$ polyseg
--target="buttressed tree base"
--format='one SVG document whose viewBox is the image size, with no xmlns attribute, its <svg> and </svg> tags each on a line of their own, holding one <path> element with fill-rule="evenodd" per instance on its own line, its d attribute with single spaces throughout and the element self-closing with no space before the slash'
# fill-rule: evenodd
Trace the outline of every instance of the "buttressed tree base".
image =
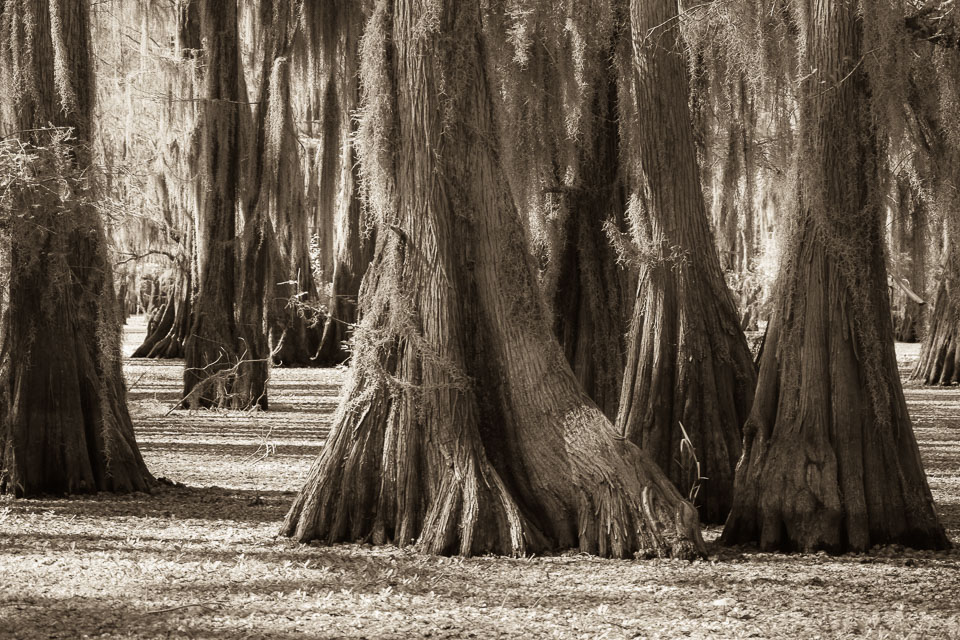
<svg viewBox="0 0 960 640">
<path fill-rule="evenodd" d="M 364 94 L 359 135 L 361 167 L 378 229 L 376 251 L 361 293 L 362 320 L 355 335 L 355 352 L 332 433 L 289 512 L 281 531 L 299 540 L 390 542 L 440 554 L 496 553 L 514 555 L 571 547 L 606 556 L 629 557 L 639 554 L 690 557 L 703 552 L 697 514 L 644 452 L 618 435 L 600 409 L 584 394 L 549 327 L 525 244 L 524 231 L 499 161 L 490 88 L 481 48 L 481 7 L 456 1 L 379 0 L 366 29 L 361 69 Z"/>
</svg>

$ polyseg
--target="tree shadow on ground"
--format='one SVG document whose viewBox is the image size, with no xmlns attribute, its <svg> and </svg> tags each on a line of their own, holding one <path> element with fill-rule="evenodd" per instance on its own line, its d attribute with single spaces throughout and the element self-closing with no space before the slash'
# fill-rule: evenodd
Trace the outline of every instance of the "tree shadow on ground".
<svg viewBox="0 0 960 640">
<path fill-rule="evenodd" d="M 205 488 L 168 486 L 160 484 L 152 494 L 138 493 L 115 495 L 106 493 L 68 498 L 3 499 L 0 504 L 9 507 L 13 513 L 22 512 L 41 511 L 63 516 L 76 516 L 88 518 L 146 517 L 179 520 L 191 519 L 256 523 L 276 522 L 279 526 L 294 495 L 295 491 L 228 489 L 214 486 Z"/>
<path fill-rule="evenodd" d="M 221 454 L 225 456 L 246 457 L 251 457 L 266 446 L 262 443 L 252 442 L 245 444 L 235 443 L 198 443 L 149 440 L 140 443 L 139 447 L 142 452 L 153 451 L 159 451 L 184 454 Z M 279 440 L 274 440 L 269 443 L 271 457 L 276 456 L 290 456 L 294 457 L 315 456 L 318 450 L 318 444 L 314 442 L 308 442 L 300 444 L 284 444 Z"/>
<path fill-rule="evenodd" d="M 173 604 L 149 609 L 132 606 L 125 600 L 113 599 L 32 597 L 19 600 L 0 602 L 0 614 L 6 630 L 13 630 L 15 638 L 68 638 L 91 637 L 170 638 L 240 638 L 245 637 L 268 638 L 275 640 L 300 640 L 305 637 L 302 632 L 269 631 L 248 622 L 244 611 L 234 607 L 231 626 L 224 625 L 224 606 L 218 601 Z"/>
</svg>

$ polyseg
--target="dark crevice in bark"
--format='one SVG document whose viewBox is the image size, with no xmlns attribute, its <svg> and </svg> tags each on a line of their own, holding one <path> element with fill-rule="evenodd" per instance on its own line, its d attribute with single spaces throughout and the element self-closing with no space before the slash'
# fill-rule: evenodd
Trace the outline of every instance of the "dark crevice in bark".
<svg viewBox="0 0 960 640">
<path fill-rule="evenodd" d="M 596 129 L 591 143 L 581 151 L 579 162 L 581 187 L 567 192 L 566 231 L 560 235 L 567 240 L 553 259 L 561 262 L 552 301 L 555 315 L 554 329 L 568 362 L 586 392 L 611 420 L 616 418 L 624 367 L 624 351 L 625 317 L 628 313 L 632 290 L 627 290 L 629 278 L 618 264 L 618 255 L 608 238 L 603 224 L 612 220 L 622 229 L 626 202 L 619 164 L 619 137 L 616 125 L 616 84 L 612 73 L 597 83 L 593 112 Z"/>
</svg>

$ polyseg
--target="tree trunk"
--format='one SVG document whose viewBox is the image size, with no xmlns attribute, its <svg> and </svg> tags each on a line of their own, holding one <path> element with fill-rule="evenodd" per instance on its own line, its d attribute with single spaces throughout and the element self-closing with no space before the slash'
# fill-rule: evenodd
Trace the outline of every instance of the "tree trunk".
<svg viewBox="0 0 960 640">
<path fill-rule="evenodd" d="M 697 515 L 641 449 L 619 437 L 600 410 L 583 393 L 551 332 L 525 242 L 523 228 L 498 159 L 490 85 L 483 65 L 480 6 L 456 1 L 380 0 L 367 27 L 362 67 L 365 102 L 359 134 L 361 158 L 378 228 L 376 252 L 361 293 L 362 312 L 351 368 L 333 431 L 284 522 L 283 533 L 304 541 L 370 540 L 405 545 L 415 542 L 426 552 L 467 554 L 493 552 L 514 555 L 573 546 L 592 553 L 620 557 L 643 553 L 689 556 L 699 548 Z"/>
<path fill-rule="evenodd" d="M 240 108 L 247 108 L 241 102 L 236 0 L 223 3 L 203 0 L 200 4 L 201 28 L 204 36 L 206 63 L 204 94 L 199 122 L 201 192 L 199 198 L 197 235 L 198 286 L 190 335 L 185 344 L 184 404 L 189 407 L 229 406 L 246 409 L 266 398 L 266 387 L 236 385 L 238 374 L 242 374 L 240 363 L 244 353 L 235 316 L 237 281 L 237 258 L 236 219 L 240 170 Z"/>
<path fill-rule="evenodd" d="M 192 271 L 189 265 L 177 265 L 176 270 L 176 279 L 166 301 L 162 306 L 156 323 L 148 326 L 148 332 L 143 342 L 131 356 L 135 358 L 164 358 L 171 359 L 184 357 L 184 345 L 191 323 L 190 307 L 193 295 L 192 286 Z"/>
<path fill-rule="evenodd" d="M 358 70 L 360 50 L 360 33 L 363 16 L 359 8 L 341 0 L 330 5 L 329 13 L 319 12 L 312 19 L 335 24 L 335 31 L 316 43 L 329 68 L 325 76 L 328 94 L 324 107 L 324 137 L 331 146 L 324 151 L 328 167 L 322 167 L 321 187 L 331 193 L 323 202 L 332 221 L 332 279 L 321 340 L 315 356 L 315 363 L 321 366 L 331 366 L 344 362 L 349 356 L 348 342 L 357 319 L 357 299 L 363 277 L 373 255 L 374 239 L 364 235 L 360 188 L 360 178 L 355 146 L 356 123 L 353 115 L 358 106 L 359 94 Z M 338 148 L 333 147 L 333 142 L 340 143 Z"/>
<path fill-rule="evenodd" d="M 303 180 L 300 171 L 300 159 L 290 106 L 289 47 L 291 26 L 295 24 L 294 8 L 290 0 L 269 0 L 260 5 L 263 34 L 261 39 L 263 55 L 256 121 L 255 145 L 251 152 L 253 175 L 245 233 L 244 286 L 240 315 L 244 318 L 243 331 L 245 346 L 252 357 L 244 366 L 250 381 L 265 384 L 269 371 L 271 353 L 267 331 L 275 333 L 274 356 L 285 352 L 290 364 L 309 361 L 311 353 L 307 346 L 297 350 L 293 337 L 306 326 L 306 320 L 288 303 L 298 301 L 300 281 L 295 275 L 291 286 L 289 276 L 291 270 L 300 267 L 307 252 L 306 221 L 303 208 Z M 309 270 L 304 275 L 308 284 L 312 276 Z M 277 276 L 284 277 L 284 283 L 276 284 Z M 278 335 L 274 332 L 278 323 L 282 330 Z M 265 396 L 260 408 L 266 408 Z"/>
<path fill-rule="evenodd" d="M 373 237 L 364 238 L 362 227 L 362 212 L 359 190 L 359 170 L 352 142 L 343 151 L 349 154 L 349 161 L 341 162 L 341 199 L 337 204 L 336 225 L 336 258 L 334 263 L 333 278 L 321 342 L 316 352 L 315 363 L 321 366 L 332 366 L 346 361 L 349 356 L 348 342 L 357 319 L 357 300 L 364 275 L 372 258 L 375 241 Z"/>
<path fill-rule="evenodd" d="M 202 48 L 202 38 L 200 26 L 199 5 L 199 0 L 176 0 L 176 24 L 177 30 L 175 43 L 177 56 L 184 58 L 190 58 L 198 56 Z"/>
<path fill-rule="evenodd" d="M 742 251 L 738 230 L 740 207 L 741 203 L 737 196 L 740 178 L 743 171 L 740 154 L 742 129 L 732 105 L 728 114 L 726 153 L 724 158 L 719 182 L 714 187 L 720 192 L 714 195 L 719 201 L 715 218 L 716 234 L 721 268 L 724 272 L 737 270 L 739 257 Z"/>
<path fill-rule="evenodd" d="M 763 550 L 865 551 L 874 545 L 898 543 L 927 549 L 950 546 L 936 515 L 906 407 L 896 365 L 883 246 L 881 192 L 877 171 L 879 157 L 871 110 L 869 79 L 862 63 L 863 20 L 852 2 L 810 2 L 798 9 L 804 24 L 800 75 L 797 208 L 778 285 L 778 296 L 766 339 L 755 402 L 745 428 L 743 454 L 737 470 L 734 504 L 721 539 L 725 544 L 758 543 Z"/>
<path fill-rule="evenodd" d="M 638 117 L 633 138 L 637 169 L 635 198 L 646 217 L 648 238 L 642 238 L 644 259 L 628 344 L 628 354 L 617 423 L 623 434 L 655 460 L 685 495 L 695 495 L 703 519 L 713 522 L 723 521 L 731 505 L 734 469 L 740 450 L 740 430 L 752 402 L 756 372 L 734 303 L 725 283 L 708 222 L 700 181 L 688 101 L 689 83 L 680 45 L 676 3 L 666 0 L 651 2 L 631 2 L 633 61 L 631 70 Z M 687 432 L 694 454 L 681 444 Z"/>
<path fill-rule="evenodd" d="M 319 256 L 320 276 L 325 283 L 330 281 L 334 268 L 335 219 L 337 204 L 337 180 L 339 173 L 339 159 L 343 143 L 341 136 L 341 117 L 339 99 L 336 89 L 335 74 L 333 70 L 327 70 L 326 77 L 321 80 L 323 88 L 321 92 L 322 97 L 320 133 L 315 166 L 319 172 L 317 180 L 317 205 L 313 222 Z"/>
<path fill-rule="evenodd" d="M 927 225 L 926 206 L 907 176 L 901 175 L 896 178 L 897 206 L 892 214 L 894 218 L 892 226 L 893 244 L 892 251 L 897 269 L 892 274 L 894 278 L 904 278 L 908 287 L 919 296 L 926 296 L 927 278 Z M 899 286 L 894 289 L 895 333 L 896 341 L 917 342 L 922 340 L 925 328 L 924 324 L 926 305 L 916 301 Z"/>
<path fill-rule="evenodd" d="M 304 179 L 301 169 L 299 147 L 290 100 L 289 38 L 279 33 L 270 81 L 269 112 L 264 123 L 270 135 L 265 148 L 260 207 L 267 213 L 273 230 L 274 258 L 271 303 L 268 315 L 270 325 L 273 361 L 280 366 L 311 366 L 320 342 L 321 327 L 316 308 L 319 303 L 309 251 L 308 222 L 304 205 Z M 275 0 L 275 16 L 287 14 L 291 9 L 288 0 Z M 277 32 L 286 31 L 286 23 L 278 21 L 273 30 Z M 289 14 L 287 23 L 295 25 L 295 17 Z"/>
<path fill-rule="evenodd" d="M 622 221 L 626 203 L 619 163 L 619 137 L 616 125 L 616 84 L 612 74 L 597 83 L 593 113 L 595 124 L 594 136 L 586 142 L 577 159 L 577 178 L 581 185 L 568 193 L 565 241 L 552 258 L 560 263 L 552 300 L 555 317 L 554 329 L 567 360 L 582 387 L 610 420 L 616 419 L 624 371 L 624 338 L 625 322 L 634 289 L 625 290 L 625 277 L 618 263 L 618 256 L 605 231 L 604 224 L 608 221 Z"/>
<path fill-rule="evenodd" d="M 195 201 L 198 158 L 196 140 L 183 141 L 185 136 L 177 136 L 165 143 L 156 160 L 151 179 L 154 195 L 160 206 L 168 238 L 177 243 L 176 256 L 173 260 L 174 280 L 155 322 L 148 323 L 147 336 L 131 357 L 168 358 L 184 358 L 184 346 L 192 326 L 191 306 L 195 293 L 195 235 L 194 212 L 189 201 Z M 202 55 L 199 8 L 199 0 L 177 0 L 175 7 L 176 28 L 175 53 L 180 62 L 167 69 L 168 95 L 181 95 L 184 101 L 169 100 L 161 115 L 160 129 L 178 130 L 184 121 L 193 121 L 198 111 L 193 101 L 200 81 L 198 65 L 192 61 Z M 171 175 L 191 176 L 188 180 L 170 179 Z"/>
<path fill-rule="evenodd" d="M 7 277 L 0 352 L 0 492 L 23 496 L 104 491 L 146 491 L 154 483 L 138 450 L 126 402 L 126 390 L 121 371 L 119 311 L 113 289 L 112 266 L 102 220 L 92 202 L 95 195 L 88 178 L 90 121 L 94 93 L 89 38 L 89 11 L 87 3 L 64 0 L 8 0 L 0 4 L 0 83 L 7 89 L 0 94 L 0 121 L 12 154 L 19 153 L 18 163 L 0 170 L 10 178 L 2 207 L 9 226 Z"/>
<path fill-rule="evenodd" d="M 919 359 L 911 375 L 912 379 L 921 380 L 923 384 L 946 386 L 960 383 L 960 325 L 957 320 L 960 314 L 955 285 L 960 269 L 960 256 L 957 256 L 953 243 L 949 243 L 944 253 L 946 258 L 934 299 L 928 331 L 923 343 Z"/>
</svg>

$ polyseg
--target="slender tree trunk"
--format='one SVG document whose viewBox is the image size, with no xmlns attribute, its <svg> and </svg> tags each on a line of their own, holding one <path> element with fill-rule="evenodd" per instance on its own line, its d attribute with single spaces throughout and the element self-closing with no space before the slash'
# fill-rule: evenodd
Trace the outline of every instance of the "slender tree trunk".
<svg viewBox="0 0 960 640">
<path fill-rule="evenodd" d="M 757 543 L 765 550 L 863 551 L 874 545 L 896 543 L 925 548 L 944 548 L 950 545 L 939 523 L 920 460 L 897 371 L 883 249 L 881 192 L 876 168 L 879 158 L 871 110 L 869 80 L 862 64 L 863 23 L 854 2 L 811 1 L 797 8 L 806 38 L 800 70 L 797 211 L 777 289 L 778 297 L 764 348 L 755 403 L 745 428 L 743 454 L 738 466 L 734 505 L 721 538 L 726 544 Z"/>
<path fill-rule="evenodd" d="M 334 270 L 335 256 L 335 224 L 337 205 L 337 180 L 340 172 L 339 159 L 343 143 L 341 136 L 341 118 L 339 98 L 336 88 L 335 72 L 331 69 L 326 72 L 327 77 L 322 80 L 322 105 L 320 109 L 320 135 L 315 166 L 319 172 L 317 183 L 317 205 L 313 223 L 319 255 L 320 277 L 326 282 L 330 281 Z"/>
<path fill-rule="evenodd" d="M 741 253 L 740 238 L 738 231 L 740 204 L 737 194 L 740 178 L 743 171 L 740 154 L 741 144 L 741 127 L 738 121 L 738 116 L 732 104 L 728 115 L 729 121 L 726 132 L 726 150 L 720 180 L 716 187 L 719 191 L 717 195 L 720 203 L 716 215 L 715 222 L 720 264 L 723 271 L 736 271 L 738 264 L 738 258 Z"/>
<path fill-rule="evenodd" d="M 907 177 L 901 175 L 896 178 L 897 206 L 893 213 L 894 219 L 892 226 L 893 242 L 893 251 L 896 255 L 896 265 L 900 268 L 891 275 L 895 278 L 906 280 L 901 283 L 918 296 L 925 296 L 927 284 L 927 246 L 928 240 L 926 206 Z M 917 342 L 923 338 L 925 327 L 925 311 L 927 305 L 916 300 L 904 290 L 902 286 L 894 288 L 895 330 L 896 341 Z"/>
<path fill-rule="evenodd" d="M 0 492 L 22 496 L 103 491 L 148 491 L 153 481 L 139 453 L 126 403 L 126 390 L 121 372 L 120 319 L 113 289 L 113 273 L 102 220 L 90 200 L 96 196 L 88 179 L 93 81 L 90 55 L 88 3 L 63 0 L 8 0 L 0 3 L 0 81 L 0 127 L 6 141 L 18 141 L 9 150 L 21 154 L 19 166 L 11 166 L 2 209 L 9 222 L 5 290 L 0 357 Z"/>
<path fill-rule="evenodd" d="M 221 2 L 202 0 L 200 4 L 201 26 L 205 44 L 206 74 L 199 126 L 201 177 L 197 229 L 198 285 L 191 331 L 185 345 L 184 396 L 186 406 L 229 406 L 245 408 L 266 399 L 266 389 L 251 385 L 236 385 L 242 359 L 251 359 L 241 343 L 235 317 L 237 280 L 237 258 L 236 217 L 239 194 L 241 109 L 247 108 L 241 101 L 236 0 Z"/>
<path fill-rule="evenodd" d="M 315 361 L 319 366 L 331 366 L 345 362 L 349 355 L 348 343 L 353 327 L 358 320 L 357 303 L 362 281 L 372 257 L 375 241 L 374 235 L 365 238 L 362 227 L 362 212 L 359 190 L 359 168 L 352 142 L 343 151 L 350 156 L 348 160 L 341 163 L 341 199 L 338 203 L 336 218 L 336 257 L 334 265 L 332 286 L 321 341 L 317 350 Z"/>
<path fill-rule="evenodd" d="M 374 239 L 364 233 L 360 189 L 360 178 L 355 146 L 356 123 L 353 115 L 357 108 L 360 92 L 358 75 L 360 42 L 359 34 L 363 16 L 359 8 L 341 0 L 328 13 L 316 15 L 314 19 L 330 21 L 337 25 L 337 35 L 322 40 L 318 45 L 324 49 L 322 54 L 330 68 L 327 77 L 328 98 L 324 108 L 324 137 L 330 141 L 331 147 L 325 152 L 329 167 L 323 170 L 325 178 L 320 181 L 336 197 L 327 200 L 332 212 L 333 257 L 331 287 L 321 341 L 314 361 L 322 367 L 343 363 L 349 356 L 348 342 L 357 319 L 357 300 L 362 280 L 373 255 Z M 331 148 L 334 141 L 340 144 L 339 149 Z"/>
<path fill-rule="evenodd" d="M 924 384 L 946 386 L 960 383 L 960 306 L 956 284 L 960 275 L 960 258 L 957 254 L 954 243 L 948 240 L 944 253 L 945 257 L 941 275 L 936 290 L 928 330 L 922 346 L 920 356 L 911 376 Z"/>
<path fill-rule="evenodd" d="M 525 242 L 523 228 L 498 159 L 489 77 L 483 65 L 480 6 L 456 1 L 379 0 L 366 30 L 362 71 L 365 103 L 359 136 L 362 165 L 378 223 L 377 248 L 361 294 L 362 314 L 349 376 L 331 435 L 287 516 L 282 532 L 303 541 L 370 540 L 404 545 L 415 542 L 428 553 L 522 553 L 575 546 L 592 553 L 626 558 L 636 553 L 691 555 L 699 539 L 697 515 L 643 451 L 617 436 L 611 424 L 582 391 L 551 332 Z"/>
<path fill-rule="evenodd" d="M 740 430 L 752 402 L 756 373 L 730 292 L 725 283 L 708 222 L 700 181 L 688 101 L 689 83 L 680 45 L 676 3 L 669 0 L 631 2 L 634 87 L 638 119 L 634 136 L 637 168 L 636 199 L 646 215 L 649 237 L 643 240 L 647 259 L 642 266 L 634 316 L 628 336 L 628 354 L 617 423 L 623 434 L 649 454 L 685 494 L 699 486 L 697 501 L 703 519 L 713 522 L 723 521 L 731 505 L 734 469 L 740 450 Z M 680 444 L 687 433 L 696 456 Z"/>
</svg>

